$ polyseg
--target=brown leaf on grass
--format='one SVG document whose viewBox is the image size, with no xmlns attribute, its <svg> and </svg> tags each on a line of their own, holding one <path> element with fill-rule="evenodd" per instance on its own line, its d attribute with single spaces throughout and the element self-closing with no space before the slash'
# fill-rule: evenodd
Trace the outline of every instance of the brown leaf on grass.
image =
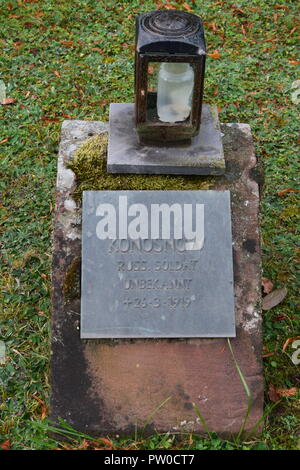
<svg viewBox="0 0 300 470">
<path fill-rule="evenodd" d="M 165 3 L 159 2 L 156 7 L 157 10 L 163 9 L 172 10 L 176 10 L 176 7 L 168 3 Z"/>
<path fill-rule="evenodd" d="M 13 98 L 11 98 L 7 97 L 9 98 L 4 98 L 1 103 L 2 105 L 6 105 L 13 104 L 17 101 Z"/>
<path fill-rule="evenodd" d="M 275 6 L 274 4 L 274 8 L 277 9 L 289 10 L 289 8 L 287 6 L 283 5 L 276 4 Z"/>
<path fill-rule="evenodd" d="M 41 418 L 42 420 L 46 418 L 48 414 L 48 407 L 42 399 L 35 395 L 32 395 L 32 396 L 41 406 Z"/>
<path fill-rule="evenodd" d="M 268 279 L 264 277 L 261 278 L 261 283 L 263 290 L 263 291 L 265 294 L 269 294 L 273 289 L 273 283 Z"/>
<path fill-rule="evenodd" d="M 105 52 L 105 49 L 97 47 L 93 47 L 92 49 L 91 47 L 91 51 L 96 52 L 98 52 L 102 54 Z"/>
<path fill-rule="evenodd" d="M 288 62 L 290 65 L 298 65 L 300 64 L 300 60 L 289 59 Z"/>
<path fill-rule="evenodd" d="M 262 358 L 265 358 L 270 357 L 274 355 L 274 352 L 269 352 L 264 354 L 263 353 Z"/>
<path fill-rule="evenodd" d="M 113 444 L 111 440 L 106 438 L 100 438 L 95 441 L 91 442 L 91 444 L 99 445 L 99 442 L 103 443 L 106 447 L 105 448 L 106 450 L 110 450 L 114 449 L 114 448 Z"/>
<path fill-rule="evenodd" d="M 59 79 L 61 77 L 60 73 L 56 70 L 55 69 L 54 73 Z"/>
<path fill-rule="evenodd" d="M 85 439 L 84 438 L 78 449 L 83 450 L 84 450 L 88 449 L 89 445 L 89 442 Z"/>
<path fill-rule="evenodd" d="M 219 92 L 219 89 L 217 88 L 213 91 L 212 95 L 213 93 L 213 96 L 217 96 Z"/>
<path fill-rule="evenodd" d="M 276 389 L 276 388 L 272 383 L 269 385 L 268 396 L 270 400 L 271 401 L 275 403 L 279 401 L 280 401 L 280 397 L 277 392 Z"/>
<path fill-rule="evenodd" d="M 288 397 L 296 395 L 298 393 L 298 389 L 297 387 L 293 387 L 289 389 L 286 389 L 276 388 L 276 393 L 281 397 Z"/>
<path fill-rule="evenodd" d="M 7 440 L 5 441 L 4 441 L 0 443 L 0 448 L 1 446 L 2 450 L 10 450 L 10 442 L 11 441 Z"/>
<path fill-rule="evenodd" d="M 294 336 L 296 337 L 291 337 L 286 340 L 283 346 L 282 351 L 284 352 L 287 348 L 290 343 L 292 343 L 298 339 L 300 339 L 300 336 Z"/>
<path fill-rule="evenodd" d="M 246 14 L 245 11 L 239 8 L 237 8 L 234 4 L 232 8 L 231 9 L 234 17 L 235 16 L 247 16 L 247 12 Z"/>
<path fill-rule="evenodd" d="M 63 450 L 77 450 L 76 447 L 72 446 L 68 444 L 62 443 L 61 446 Z M 59 450 L 61 449 L 56 449 Z"/>
<path fill-rule="evenodd" d="M 8 140 L 8 138 L 6 138 L 2 140 L 1 139 L 0 144 L 6 143 Z"/>
<path fill-rule="evenodd" d="M 207 55 L 212 58 L 215 59 L 219 59 L 221 56 L 220 52 L 217 50 L 216 50 L 212 53 L 208 53 Z"/>
<path fill-rule="evenodd" d="M 287 294 L 287 290 L 284 286 L 284 288 L 277 289 L 267 295 L 263 298 L 262 307 L 263 310 L 268 310 L 279 304 L 286 296 Z"/>
<path fill-rule="evenodd" d="M 65 47 L 72 47 L 74 45 L 74 41 L 72 40 L 61 40 L 60 43 Z"/>
<path fill-rule="evenodd" d="M 275 316 L 272 320 L 278 322 L 282 321 L 286 319 L 286 315 L 279 315 Z"/>
<path fill-rule="evenodd" d="M 204 21 L 203 23 L 207 29 L 214 31 L 220 31 L 220 30 L 216 24 L 217 23 L 213 22 Z"/>
<path fill-rule="evenodd" d="M 296 27 L 292 28 L 289 34 L 291 36 L 292 36 L 294 32 L 298 29 L 298 26 L 294 26 Z"/>
<path fill-rule="evenodd" d="M 192 8 L 189 6 L 187 2 L 185 2 L 182 4 L 183 8 L 185 8 L 187 11 L 192 12 L 193 12 Z"/>
<path fill-rule="evenodd" d="M 292 188 L 287 188 L 282 190 L 276 193 L 279 194 L 277 195 L 281 196 L 288 193 L 300 193 L 300 190 Z"/>
<path fill-rule="evenodd" d="M 58 118 L 49 118 L 45 116 L 43 116 L 39 119 L 41 119 L 41 121 L 52 122 L 58 122 L 61 120 Z"/>
<path fill-rule="evenodd" d="M 99 441 L 104 443 L 104 444 L 108 446 L 113 447 L 112 441 L 106 438 L 101 438 L 97 440 L 99 440 Z"/>
</svg>

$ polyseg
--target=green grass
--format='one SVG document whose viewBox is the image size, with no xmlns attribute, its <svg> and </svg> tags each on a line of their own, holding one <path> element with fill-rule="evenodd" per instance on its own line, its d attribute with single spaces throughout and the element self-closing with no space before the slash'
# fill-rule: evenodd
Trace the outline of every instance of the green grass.
<svg viewBox="0 0 300 470">
<path fill-rule="evenodd" d="M 52 448 L 59 444 L 50 442 L 46 434 L 48 424 L 44 420 L 49 394 L 48 378 L 49 346 L 51 236 L 56 174 L 56 162 L 61 123 L 65 118 L 107 120 L 109 102 L 133 101 L 133 71 L 134 17 L 136 13 L 153 9 L 164 2 L 145 1 L 49 0 L 2 0 L 0 22 L 0 79 L 5 83 L 7 96 L 16 99 L 15 104 L 0 106 L 0 124 L 2 244 L 1 283 L 2 296 L 0 335 L 6 346 L 6 360 L 0 367 L 1 402 L 0 409 L 0 442 L 9 440 L 12 448 Z M 296 1 L 278 0 L 229 1 L 187 0 L 187 5 L 204 19 L 208 52 L 219 51 L 220 59 L 208 58 L 205 87 L 205 100 L 220 107 L 220 120 L 224 122 L 246 122 L 251 125 L 258 156 L 266 172 L 261 208 L 263 275 L 273 281 L 275 287 L 287 287 L 288 295 L 280 305 L 264 313 L 264 346 L 274 354 L 265 359 L 266 391 L 270 383 L 281 388 L 299 387 L 300 369 L 291 362 L 292 346 L 281 352 L 286 339 L 298 335 L 300 323 L 297 308 L 296 266 L 298 257 L 296 224 L 298 220 L 299 194 L 290 192 L 280 196 L 278 192 L 287 188 L 296 188 L 299 175 L 299 138 L 297 134 L 299 108 L 291 100 L 292 84 L 299 76 L 296 53 L 296 42 L 300 29 L 295 30 L 298 6 Z M 175 437 L 155 435 L 149 438 L 114 441 L 114 447 L 228 449 L 233 448 L 290 449 L 299 448 L 299 400 L 295 397 L 284 397 L 269 417 L 262 435 L 248 442 L 240 442 L 237 446 L 213 435 L 212 439 L 190 436 Z M 184 10 L 184 2 L 175 2 L 171 5 Z M 77 435 L 76 442 L 82 442 L 83 437 Z"/>
</svg>

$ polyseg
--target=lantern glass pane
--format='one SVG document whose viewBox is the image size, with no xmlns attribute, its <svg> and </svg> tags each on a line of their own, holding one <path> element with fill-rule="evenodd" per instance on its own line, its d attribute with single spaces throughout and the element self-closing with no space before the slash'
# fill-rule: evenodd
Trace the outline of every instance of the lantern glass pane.
<svg viewBox="0 0 300 470">
<path fill-rule="evenodd" d="M 155 120 L 168 123 L 183 122 L 189 119 L 192 107 L 192 100 L 194 85 L 194 79 L 195 75 L 193 66 L 189 63 L 185 62 L 150 62 L 148 66 L 148 79 L 147 102 L 147 119 L 151 121 Z"/>
</svg>

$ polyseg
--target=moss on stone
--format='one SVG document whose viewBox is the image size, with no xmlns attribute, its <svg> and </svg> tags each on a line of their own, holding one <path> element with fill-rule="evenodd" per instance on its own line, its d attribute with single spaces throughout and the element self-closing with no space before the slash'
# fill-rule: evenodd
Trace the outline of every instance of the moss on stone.
<svg viewBox="0 0 300 470">
<path fill-rule="evenodd" d="M 65 300 L 69 301 L 80 297 L 80 291 L 81 293 L 80 284 L 80 274 L 81 262 L 79 258 L 76 258 L 71 264 L 68 268 L 64 280 L 63 287 L 63 291 Z"/>
<path fill-rule="evenodd" d="M 81 201 L 82 191 L 87 190 L 205 190 L 212 189 L 215 183 L 215 177 L 211 176 L 187 175 L 183 176 L 173 175 L 152 175 L 130 174 L 111 174 L 107 173 L 106 165 L 107 153 L 107 145 L 108 137 L 107 132 L 94 136 L 86 140 L 75 153 L 72 161 L 68 163 L 68 167 L 73 170 L 76 176 L 76 187 L 73 196 L 77 203 Z"/>
</svg>

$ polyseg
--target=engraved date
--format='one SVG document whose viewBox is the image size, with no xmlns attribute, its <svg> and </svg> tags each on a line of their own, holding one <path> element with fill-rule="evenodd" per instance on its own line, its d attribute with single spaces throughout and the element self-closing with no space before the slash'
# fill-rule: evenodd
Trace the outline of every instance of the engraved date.
<svg viewBox="0 0 300 470">
<path fill-rule="evenodd" d="M 123 301 L 123 305 L 127 308 L 145 309 L 150 307 L 157 308 L 163 307 L 171 309 L 175 309 L 180 308 L 187 309 L 192 303 L 195 299 L 194 296 L 170 296 L 166 298 L 153 297 L 155 298 L 139 297 L 126 297 Z"/>
</svg>

